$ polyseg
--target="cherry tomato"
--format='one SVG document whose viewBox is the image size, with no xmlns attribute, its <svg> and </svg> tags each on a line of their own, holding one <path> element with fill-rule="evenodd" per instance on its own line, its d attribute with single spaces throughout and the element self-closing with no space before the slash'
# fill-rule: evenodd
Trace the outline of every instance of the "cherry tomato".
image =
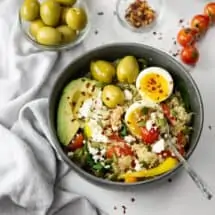
<svg viewBox="0 0 215 215">
<path fill-rule="evenodd" d="M 208 3 L 205 7 L 204 10 L 204 14 L 208 16 L 209 16 L 211 23 L 215 22 L 215 2 L 210 2 L 212 3 Z"/>
<path fill-rule="evenodd" d="M 196 29 L 196 31 L 197 29 L 199 33 L 202 34 L 206 32 L 209 26 L 210 21 L 209 16 L 203 15 L 196 15 L 196 17 L 195 15 L 191 21 L 191 27 Z"/>
<path fill-rule="evenodd" d="M 82 147 L 83 145 L 84 138 L 83 134 L 79 133 L 81 134 L 77 134 L 75 137 L 68 146 L 67 145 L 68 150 L 72 150 L 73 151 L 77 149 Z"/>
<path fill-rule="evenodd" d="M 186 143 L 186 139 L 185 135 L 181 132 L 180 131 L 177 135 L 177 144 L 181 146 L 184 146 Z"/>
<path fill-rule="evenodd" d="M 196 42 L 198 35 L 198 31 L 196 29 L 192 28 L 183 28 L 178 32 L 177 39 L 178 43 L 182 46 L 184 47 L 188 45 L 194 44 Z"/>
<path fill-rule="evenodd" d="M 112 140 L 120 142 L 125 142 L 124 139 L 120 137 L 117 133 L 112 133 L 109 137 L 110 140 Z"/>
<path fill-rule="evenodd" d="M 106 153 L 106 157 L 108 158 L 112 158 L 114 154 L 115 155 L 118 157 L 122 156 L 133 155 L 133 153 L 131 147 L 125 143 L 122 144 L 122 143 L 119 145 L 114 145 L 108 148 L 107 152 Z"/>
<path fill-rule="evenodd" d="M 163 158 L 165 159 L 169 157 L 173 157 L 172 154 L 173 153 L 169 150 L 165 150 L 163 151 L 160 153 L 159 153 L 162 157 Z"/>
<path fill-rule="evenodd" d="M 194 46 L 186 46 L 188 47 L 184 47 L 181 51 L 181 55 L 180 53 L 181 60 L 186 64 L 190 64 L 188 65 L 195 64 L 198 62 L 199 58 L 199 53 L 196 47 Z"/>
<path fill-rule="evenodd" d="M 152 128 L 148 131 L 146 128 L 147 127 L 141 127 L 142 139 L 146 144 L 151 144 L 155 142 L 157 139 L 158 141 L 159 135 L 159 133 L 158 129 Z"/>
<path fill-rule="evenodd" d="M 170 110 L 167 104 L 163 103 L 161 105 L 163 112 L 165 116 L 171 124 L 171 125 L 175 125 L 176 118 L 173 116 L 171 116 Z"/>
</svg>

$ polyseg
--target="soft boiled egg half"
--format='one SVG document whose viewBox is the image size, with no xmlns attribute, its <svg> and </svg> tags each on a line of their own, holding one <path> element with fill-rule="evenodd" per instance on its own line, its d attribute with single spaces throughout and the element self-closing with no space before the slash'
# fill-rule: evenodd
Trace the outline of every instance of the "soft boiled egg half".
<svg viewBox="0 0 215 215">
<path fill-rule="evenodd" d="M 141 101 L 136 102 L 131 105 L 127 110 L 125 116 L 125 122 L 128 128 L 132 135 L 133 135 L 140 139 L 141 137 L 141 127 L 139 124 L 142 113 L 143 115 L 143 110 L 145 107 L 150 108 L 154 108 L 152 109 L 158 108 L 158 104 L 154 103 L 155 102 L 141 100 Z"/>
<path fill-rule="evenodd" d="M 150 67 L 140 72 L 136 80 L 136 87 L 143 98 L 144 99 L 151 100 L 152 102 L 159 103 L 165 100 L 172 94 L 173 88 L 173 81 L 172 77 L 169 72 L 162 68 L 158 67 Z"/>
</svg>

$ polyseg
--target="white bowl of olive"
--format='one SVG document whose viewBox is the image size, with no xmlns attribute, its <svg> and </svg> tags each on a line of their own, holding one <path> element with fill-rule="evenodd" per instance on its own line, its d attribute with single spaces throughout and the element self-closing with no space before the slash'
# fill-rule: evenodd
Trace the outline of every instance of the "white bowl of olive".
<svg viewBox="0 0 215 215">
<path fill-rule="evenodd" d="M 41 49 L 52 51 L 58 51 L 62 50 L 69 49 L 77 45 L 83 41 L 89 30 L 90 23 L 89 14 L 87 7 L 84 1 L 70 0 L 24 0 L 19 11 L 19 21 L 20 27 L 26 38 L 34 45 Z"/>
</svg>

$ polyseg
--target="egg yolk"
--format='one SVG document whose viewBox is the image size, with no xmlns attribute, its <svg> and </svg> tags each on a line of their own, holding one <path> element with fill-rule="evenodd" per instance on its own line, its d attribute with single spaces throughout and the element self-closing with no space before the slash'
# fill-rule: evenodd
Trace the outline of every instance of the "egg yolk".
<svg viewBox="0 0 215 215">
<path fill-rule="evenodd" d="M 158 74 L 154 73 L 149 73 L 151 74 L 147 74 L 141 79 L 140 84 L 140 91 L 144 92 L 146 95 L 148 97 L 154 101 L 159 102 L 167 98 L 169 94 L 169 82 L 162 76 Z"/>
<path fill-rule="evenodd" d="M 139 139 L 141 136 L 141 132 L 139 124 L 138 126 L 138 121 L 139 121 L 142 115 L 141 108 L 136 108 L 138 109 L 135 109 L 131 112 L 130 113 L 127 118 L 127 126 L 128 126 L 130 131 L 133 135 L 138 137 Z"/>
</svg>

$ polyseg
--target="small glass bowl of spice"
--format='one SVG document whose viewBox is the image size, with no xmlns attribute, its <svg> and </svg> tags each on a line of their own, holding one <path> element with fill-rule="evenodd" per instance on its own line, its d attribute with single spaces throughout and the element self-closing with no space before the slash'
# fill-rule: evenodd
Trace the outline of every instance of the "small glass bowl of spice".
<svg viewBox="0 0 215 215">
<path fill-rule="evenodd" d="M 141 33 L 144 32 L 150 31 L 157 23 L 161 13 L 162 4 L 162 0 L 118 0 L 116 6 L 116 14 L 119 21 L 123 26 L 131 30 L 132 31 Z"/>
</svg>

